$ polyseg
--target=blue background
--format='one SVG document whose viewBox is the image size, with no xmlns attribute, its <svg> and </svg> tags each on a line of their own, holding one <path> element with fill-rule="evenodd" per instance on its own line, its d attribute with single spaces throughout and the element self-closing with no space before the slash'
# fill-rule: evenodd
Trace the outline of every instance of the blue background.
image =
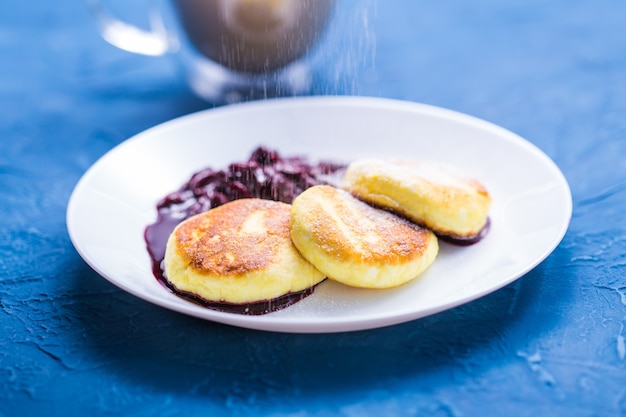
<svg viewBox="0 0 626 417">
<path fill-rule="evenodd" d="M 158 58 L 132 55 L 102 41 L 82 0 L 32 1 L 3 0 L 0 11 L 0 416 L 172 416 L 176 415 L 247 416 L 490 416 L 511 415 L 626 416 L 626 51 L 626 2 L 619 0 L 492 0 L 427 2 L 418 0 L 339 1 L 344 40 L 328 47 L 335 56 L 318 55 L 314 94 L 351 94 L 390 97 L 446 107 L 486 119 L 522 135 L 552 157 L 570 181 L 575 209 L 568 234 L 552 255 L 522 279 L 480 300 L 421 320 L 377 330 L 325 335 L 281 334 L 240 329 L 187 317 L 149 304 L 114 287 L 91 270 L 75 252 L 66 231 L 65 212 L 70 193 L 81 175 L 104 153 L 131 136 L 166 120 L 213 106 L 192 96 L 181 77 L 173 56 Z M 129 19 L 141 16 L 141 3 L 127 1 Z"/>
</svg>

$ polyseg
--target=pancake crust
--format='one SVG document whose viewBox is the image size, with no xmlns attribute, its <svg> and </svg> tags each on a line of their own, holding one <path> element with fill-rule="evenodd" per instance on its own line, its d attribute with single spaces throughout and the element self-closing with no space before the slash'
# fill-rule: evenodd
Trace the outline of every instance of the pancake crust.
<svg viewBox="0 0 626 417">
<path fill-rule="evenodd" d="M 478 235 L 486 225 L 491 204 L 491 196 L 483 185 L 477 180 L 468 178 L 458 172 L 454 168 L 433 162 L 401 161 L 374 159 L 357 160 L 350 164 L 342 181 L 341 187 L 360 199 L 395 212 L 430 229 L 439 234 L 464 239 L 472 238 Z"/>
<path fill-rule="evenodd" d="M 291 237 L 294 244 L 303 256 L 329 278 L 350 286 L 366 288 L 386 288 L 401 285 L 417 277 L 434 261 L 438 252 L 438 242 L 436 236 L 429 230 L 386 211 L 375 208 L 355 198 L 346 192 L 331 186 L 322 185 L 312 187 L 302 193 L 294 200 L 291 211 Z"/>
<path fill-rule="evenodd" d="M 302 291 L 322 281 L 326 277 L 304 259 L 292 244 L 289 227 L 290 215 L 290 205 L 279 202 L 257 199 L 243 199 L 233 201 L 192 217 L 179 224 L 168 239 L 164 262 L 165 277 L 177 290 L 190 293 L 208 301 L 241 304 L 272 300 L 288 293 Z"/>
</svg>

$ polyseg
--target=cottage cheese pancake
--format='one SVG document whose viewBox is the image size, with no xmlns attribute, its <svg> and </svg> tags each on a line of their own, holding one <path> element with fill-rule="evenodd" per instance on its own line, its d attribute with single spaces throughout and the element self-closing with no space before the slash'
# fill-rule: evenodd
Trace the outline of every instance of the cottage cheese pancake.
<svg viewBox="0 0 626 417">
<path fill-rule="evenodd" d="M 488 215 L 491 203 L 491 196 L 483 185 L 477 180 L 465 177 L 454 168 L 433 162 L 401 161 L 371 159 L 357 160 L 350 164 L 340 186 L 362 200 L 393 211 L 429 228 L 438 234 L 460 239 L 471 239 L 479 236 L 488 223 Z"/>
<path fill-rule="evenodd" d="M 302 255 L 329 278 L 351 286 L 367 288 L 386 288 L 401 285 L 417 277 L 434 261 L 438 252 L 438 241 L 433 232 L 386 211 L 375 208 L 355 198 L 345 191 L 326 185 L 310 187 L 294 200 L 291 211 L 291 239 Z"/>
<path fill-rule="evenodd" d="M 252 198 L 233 201 L 192 217 L 179 224 L 168 239 L 164 262 L 165 277 L 176 290 L 196 296 L 206 301 L 236 304 L 252 303 L 275 299 L 286 294 L 303 291 L 322 281 L 326 277 L 303 258 L 292 244 L 289 227 L 291 205 L 279 202 Z"/>
</svg>

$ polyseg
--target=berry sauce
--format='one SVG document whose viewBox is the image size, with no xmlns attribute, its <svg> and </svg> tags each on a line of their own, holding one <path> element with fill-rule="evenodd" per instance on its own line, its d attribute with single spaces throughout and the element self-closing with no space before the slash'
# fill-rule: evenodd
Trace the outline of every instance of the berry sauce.
<svg viewBox="0 0 626 417">
<path fill-rule="evenodd" d="M 185 219 L 231 201 L 243 198 L 258 198 L 279 201 L 290 204 L 298 195 L 311 186 L 328 183 L 344 169 L 346 165 L 324 162 L 312 164 L 300 157 L 282 157 L 275 151 L 260 146 L 253 152 L 247 161 L 232 163 L 226 169 L 218 170 L 206 168 L 197 172 L 177 190 L 167 195 L 157 203 L 157 220 L 146 227 L 144 235 L 154 274 L 159 281 L 173 292 L 186 299 L 215 310 L 250 315 L 265 314 L 285 308 L 310 295 L 314 289 L 310 288 L 300 292 L 290 293 L 275 299 L 253 303 L 235 304 L 209 301 L 192 294 L 178 290 L 168 280 L 164 273 L 162 263 L 164 258 L 167 239 L 177 225 Z"/>
</svg>

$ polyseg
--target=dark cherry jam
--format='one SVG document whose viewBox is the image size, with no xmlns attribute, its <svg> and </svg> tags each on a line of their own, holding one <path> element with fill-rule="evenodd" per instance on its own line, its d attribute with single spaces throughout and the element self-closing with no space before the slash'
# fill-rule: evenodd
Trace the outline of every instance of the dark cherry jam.
<svg viewBox="0 0 626 417">
<path fill-rule="evenodd" d="M 332 183 L 334 177 L 338 176 L 346 165 L 324 162 L 313 164 L 300 157 L 282 157 L 275 151 L 260 146 L 253 152 L 247 161 L 230 164 L 226 169 L 220 170 L 206 168 L 196 173 L 176 191 L 169 194 L 157 203 L 157 220 L 145 228 L 144 236 L 152 263 L 153 273 L 160 282 L 179 296 L 212 309 L 229 312 L 251 315 L 264 314 L 284 308 L 304 298 L 313 292 L 313 288 L 300 292 L 287 294 L 277 299 L 247 304 L 235 304 L 207 301 L 195 295 L 177 290 L 167 279 L 163 271 L 162 263 L 164 258 L 167 239 L 176 226 L 185 219 L 231 201 L 243 198 L 259 198 L 291 203 L 298 195 L 311 186 Z"/>
</svg>

